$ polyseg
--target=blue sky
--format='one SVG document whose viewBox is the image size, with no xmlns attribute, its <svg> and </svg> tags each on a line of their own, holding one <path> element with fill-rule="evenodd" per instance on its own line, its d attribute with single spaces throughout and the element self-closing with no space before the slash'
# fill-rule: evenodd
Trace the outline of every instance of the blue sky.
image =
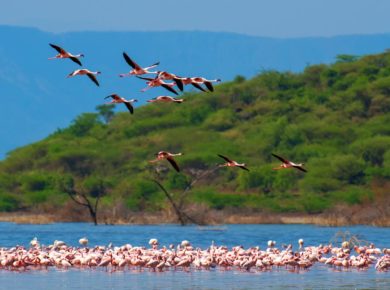
<svg viewBox="0 0 390 290">
<path fill-rule="evenodd" d="M 119 30 L 132 31 L 198 30 L 232 32 L 259 36 L 282 37 L 329 36 L 351 34 L 363 34 L 386 33 L 390 32 L 390 1 L 384 0 L 237 0 L 115 0 L 68 0 L 64 1 L 42 0 L 14 0 L 2 2 L 0 13 L 0 24 L 35 27 L 49 32 L 80 31 L 90 30 L 105 31 Z"/>
</svg>

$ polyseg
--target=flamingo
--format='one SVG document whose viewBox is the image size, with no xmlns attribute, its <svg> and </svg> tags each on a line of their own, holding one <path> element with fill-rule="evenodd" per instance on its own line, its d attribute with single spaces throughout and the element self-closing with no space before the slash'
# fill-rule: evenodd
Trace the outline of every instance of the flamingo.
<svg viewBox="0 0 390 290">
<path fill-rule="evenodd" d="M 143 92 L 153 87 L 156 87 L 161 86 L 173 93 L 177 95 L 179 94 L 172 88 L 175 84 L 176 83 L 167 83 L 165 82 L 161 79 L 157 77 L 155 78 L 149 78 L 137 76 L 137 78 L 144 79 L 142 80 L 147 80 L 147 87 L 141 90 Z"/>
<path fill-rule="evenodd" d="M 189 77 L 185 77 L 187 78 L 181 78 L 181 83 L 182 81 L 183 85 L 186 85 L 190 84 L 192 85 L 196 88 L 204 92 L 207 92 L 204 88 L 199 85 L 198 82 L 193 81 L 193 79 Z"/>
<path fill-rule="evenodd" d="M 180 172 L 180 169 L 176 162 L 173 158 L 175 156 L 180 156 L 183 154 L 181 153 L 174 154 L 169 152 L 163 151 L 161 151 L 156 154 L 157 159 L 149 161 L 150 162 L 156 162 L 165 159 L 169 161 L 170 163 L 174 168 L 177 172 Z"/>
<path fill-rule="evenodd" d="M 183 85 L 182 78 L 177 76 L 177 75 L 164 71 L 157 71 L 157 77 L 163 80 L 173 80 L 176 84 L 180 90 L 181 91 L 183 91 Z"/>
<path fill-rule="evenodd" d="M 86 246 L 88 243 L 89 242 L 87 238 L 85 237 L 79 239 L 79 244 L 83 246 Z"/>
<path fill-rule="evenodd" d="M 106 99 L 109 98 L 110 98 L 114 99 L 110 102 L 105 104 L 113 104 L 124 103 L 127 108 L 132 115 L 134 113 L 134 109 L 132 105 L 133 102 L 137 102 L 138 101 L 137 99 L 133 99 L 127 100 L 121 97 L 116 94 L 112 94 L 104 98 Z"/>
<path fill-rule="evenodd" d="M 221 82 L 221 79 L 217 78 L 219 79 L 209 80 L 202 77 L 192 77 L 191 80 L 192 81 L 191 84 L 205 84 L 209 91 L 213 92 L 214 90 L 212 83 L 213 82 Z"/>
<path fill-rule="evenodd" d="M 305 164 L 303 163 L 299 163 L 297 164 L 290 161 L 284 158 L 272 153 L 273 156 L 277 158 L 281 161 L 283 162 L 279 167 L 275 168 L 273 168 L 273 170 L 277 170 L 287 168 L 291 168 L 291 167 L 295 168 L 304 172 L 307 172 L 307 170 L 302 167 Z"/>
<path fill-rule="evenodd" d="M 125 61 L 134 69 L 129 72 L 124 74 L 121 74 L 118 76 L 122 77 L 134 75 L 139 75 L 155 73 L 157 72 L 152 72 L 148 70 L 151 69 L 159 65 L 159 62 L 157 62 L 152 65 L 145 68 L 140 67 L 137 63 L 135 63 L 124 51 L 123 54 Z"/>
<path fill-rule="evenodd" d="M 98 87 L 99 85 L 99 84 L 95 76 L 96 75 L 101 74 L 101 72 L 99 71 L 93 72 L 87 69 L 79 69 L 74 71 L 67 76 L 68 78 L 73 77 L 77 75 L 87 75 Z"/>
<path fill-rule="evenodd" d="M 159 96 L 155 98 L 147 101 L 148 102 L 170 102 L 181 103 L 185 100 L 183 99 L 179 99 L 169 96 Z"/>
<path fill-rule="evenodd" d="M 77 58 L 84 57 L 84 54 L 80 54 L 74 55 L 68 52 L 62 48 L 56 45 L 50 43 L 48 44 L 56 50 L 57 50 L 58 54 L 56 56 L 48 58 L 49 60 L 53 59 L 64 58 L 68 58 L 72 60 L 74 62 L 82 66 L 82 65 L 79 59 Z"/>
<path fill-rule="evenodd" d="M 238 167 L 244 170 L 249 171 L 249 169 L 245 167 L 247 165 L 244 163 L 240 163 L 242 164 L 235 162 L 237 161 L 232 160 L 229 158 L 225 156 L 218 154 L 218 156 L 222 158 L 227 162 L 218 166 L 221 167 L 225 167 L 223 166 L 232 167 Z"/>
</svg>

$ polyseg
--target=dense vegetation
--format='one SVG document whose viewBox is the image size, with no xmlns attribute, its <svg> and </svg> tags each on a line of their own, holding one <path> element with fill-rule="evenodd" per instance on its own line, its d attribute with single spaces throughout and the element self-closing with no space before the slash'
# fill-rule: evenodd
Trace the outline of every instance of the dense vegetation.
<svg viewBox="0 0 390 290">
<path fill-rule="evenodd" d="M 198 182 L 186 197 L 190 204 L 217 210 L 291 212 L 317 213 L 341 204 L 368 204 L 384 198 L 390 188 L 390 52 L 358 58 L 342 55 L 334 65 L 310 65 L 300 75 L 287 72 L 265 71 L 250 81 L 238 76 L 234 81 L 217 86 L 215 93 L 185 93 L 185 103 L 151 104 L 138 108 L 132 116 L 124 112 L 113 115 L 110 109 L 99 107 L 97 113 L 85 113 L 77 117 L 69 127 L 59 130 L 40 142 L 15 150 L 0 165 L 0 211 L 24 210 L 51 212 L 71 203 L 64 189 L 69 184 L 92 195 L 103 185 L 107 189 L 102 201 L 105 208 L 119 208 L 123 211 L 160 211 L 169 207 L 163 194 L 151 180 L 156 165 L 162 175 L 161 180 L 171 192 L 182 192 L 193 176 L 223 161 L 216 154 L 224 154 L 238 161 L 247 163 L 250 172 L 234 168 L 221 168 Z M 177 160 L 184 173 L 177 173 L 164 161 L 154 165 L 148 163 L 159 150 L 184 153 Z M 297 162 L 304 162 L 308 173 L 292 170 L 272 171 L 280 162 L 272 157 L 271 153 L 279 154 Z"/>
</svg>

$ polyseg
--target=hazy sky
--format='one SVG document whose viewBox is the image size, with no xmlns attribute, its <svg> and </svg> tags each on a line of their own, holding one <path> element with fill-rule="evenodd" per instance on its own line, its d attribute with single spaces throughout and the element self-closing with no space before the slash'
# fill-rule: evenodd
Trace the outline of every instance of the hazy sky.
<svg viewBox="0 0 390 290">
<path fill-rule="evenodd" d="M 353 34 L 366 34 L 390 32 L 390 1 L 386 0 L 215 0 L 68 0 L 64 1 L 46 0 L 5 0 L 1 2 L 0 17 L 0 24 L 36 27 L 46 31 L 56 32 L 71 31 L 98 30 L 154 31 L 159 30 L 196 30 L 233 32 L 260 36 L 283 37 L 326 36 Z"/>
</svg>

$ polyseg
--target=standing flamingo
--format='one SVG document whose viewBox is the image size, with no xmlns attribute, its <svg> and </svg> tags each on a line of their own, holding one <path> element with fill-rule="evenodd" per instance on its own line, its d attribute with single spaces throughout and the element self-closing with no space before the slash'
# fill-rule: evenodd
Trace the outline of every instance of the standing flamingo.
<svg viewBox="0 0 390 290">
<path fill-rule="evenodd" d="M 147 87 L 141 90 L 143 92 L 153 87 L 156 87 L 161 86 L 173 93 L 177 95 L 179 94 L 172 88 L 175 84 L 176 83 L 167 83 L 165 82 L 161 79 L 157 77 L 155 78 L 149 78 L 137 76 L 137 78 L 144 79 L 142 80 L 147 80 Z"/>
<path fill-rule="evenodd" d="M 127 108 L 132 115 L 134 113 L 134 109 L 132 105 L 133 102 L 137 102 L 138 101 L 137 99 L 133 99 L 127 100 L 126 99 L 121 97 L 116 94 L 112 94 L 106 97 L 105 98 L 105 99 L 110 98 L 114 99 L 110 102 L 105 104 L 113 104 L 124 103 Z"/>
<path fill-rule="evenodd" d="M 82 65 L 79 59 L 77 58 L 84 57 L 84 54 L 80 54 L 74 55 L 68 52 L 62 48 L 58 46 L 53 44 L 48 44 L 52 47 L 56 50 L 57 50 L 58 54 L 56 56 L 48 58 L 49 60 L 53 59 L 64 58 L 68 58 L 72 60 L 74 62 L 82 66 Z"/>
<path fill-rule="evenodd" d="M 77 75 L 87 75 L 98 87 L 99 85 L 99 83 L 96 78 L 95 75 L 101 74 L 101 72 L 99 71 L 93 72 L 87 69 L 79 69 L 74 71 L 67 76 L 68 78 L 73 77 Z"/>
<path fill-rule="evenodd" d="M 118 76 L 122 77 L 134 75 L 139 75 L 155 73 L 157 72 L 152 72 L 148 70 L 159 65 L 159 61 L 154 64 L 145 68 L 140 67 L 137 63 L 132 60 L 125 52 L 123 52 L 123 56 L 125 60 L 133 69 L 129 72 L 124 74 L 121 74 Z"/>
<path fill-rule="evenodd" d="M 275 170 L 276 170 L 288 168 L 295 168 L 304 172 L 307 172 L 307 170 L 302 167 L 305 164 L 303 163 L 299 163 L 297 164 L 290 161 L 284 158 L 272 153 L 272 157 L 273 156 L 277 158 L 281 161 L 283 162 L 279 167 L 275 168 L 272 169 Z"/>
<path fill-rule="evenodd" d="M 223 167 L 225 166 L 230 167 L 238 167 L 244 170 L 249 171 L 249 169 L 245 167 L 247 165 L 244 163 L 240 163 L 242 164 L 235 162 L 237 161 L 232 160 L 229 158 L 225 156 L 218 154 L 218 156 L 222 158 L 227 162 L 218 166 Z"/>
<path fill-rule="evenodd" d="M 175 156 L 179 156 L 183 154 L 181 153 L 174 154 L 169 152 L 163 151 L 161 151 L 156 154 L 156 159 L 148 162 L 156 162 L 165 159 L 169 161 L 170 163 L 174 168 L 177 172 L 180 172 L 180 169 L 176 162 L 173 158 Z"/>
</svg>

